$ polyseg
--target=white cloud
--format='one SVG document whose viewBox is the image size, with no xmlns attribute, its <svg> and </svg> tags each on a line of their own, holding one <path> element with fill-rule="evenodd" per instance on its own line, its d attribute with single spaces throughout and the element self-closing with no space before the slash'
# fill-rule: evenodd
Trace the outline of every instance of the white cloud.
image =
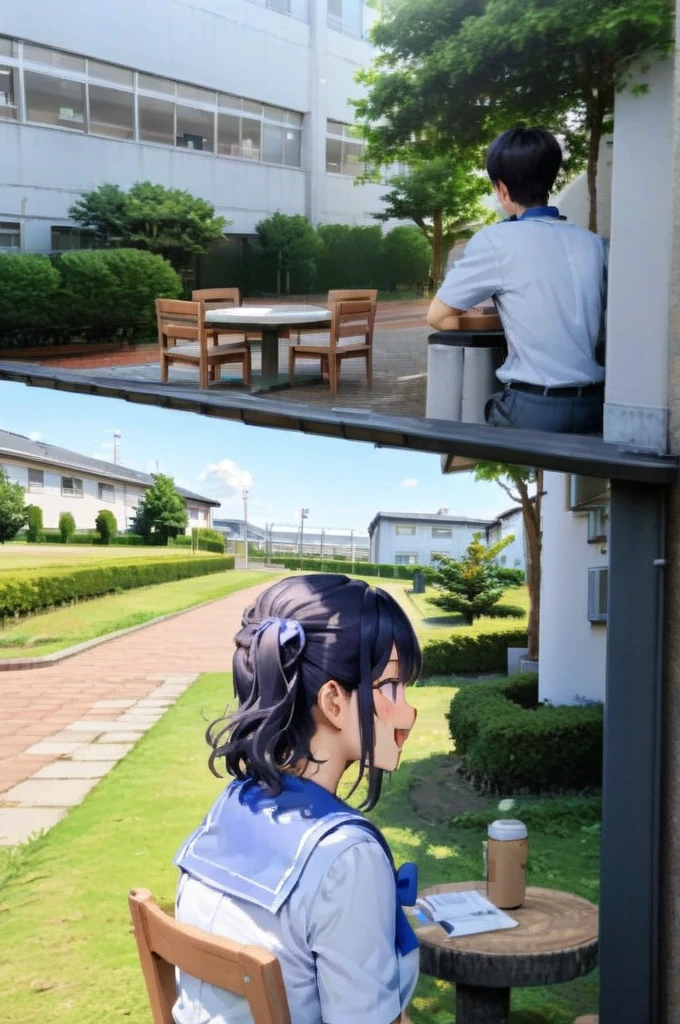
<svg viewBox="0 0 680 1024">
<path fill-rule="evenodd" d="M 418 480 L 414 478 L 407 478 L 401 481 L 400 488 L 412 488 L 418 486 Z"/>
<path fill-rule="evenodd" d="M 37 431 L 32 431 L 28 436 L 30 441 L 34 442 L 38 442 L 42 440 L 42 436 L 41 432 Z"/>
<path fill-rule="evenodd" d="M 210 464 L 198 474 L 198 480 L 207 483 L 212 489 L 229 498 L 238 495 L 243 489 L 252 487 L 253 479 L 251 472 L 238 466 L 233 460 L 224 459 L 219 462 Z"/>
</svg>

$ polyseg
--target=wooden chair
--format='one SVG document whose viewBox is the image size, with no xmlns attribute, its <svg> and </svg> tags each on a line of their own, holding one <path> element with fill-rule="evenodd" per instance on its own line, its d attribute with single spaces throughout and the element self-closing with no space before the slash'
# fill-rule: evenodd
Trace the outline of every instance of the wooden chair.
<svg viewBox="0 0 680 1024">
<path fill-rule="evenodd" d="M 137 889 L 129 892 L 129 906 L 142 969 L 148 993 L 154 1024 L 173 1024 L 172 1008 L 177 998 L 175 967 L 202 981 L 246 998 L 255 1024 L 292 1024 L 280 964 L 275 956 L 263 948 L 239 944 L 178 922 L 159 907 L 147 889 Z"/>
<path fill-rule="evenodd" d="M 219 380 L 219 367 L 226 363 L 237 363 L 241 364 L 244 386 L 251 387 L 251 359 L 250 348 L 245 341 L 228 344 L 219 344 L 216 334 L 205 323 L 206 306 L 203 301 L 191 301 L 164 299 L 156 299 L 156 305 L 160 354 L 161 381 L 168 382 L 168 366 L 175 362 L 198 366 L 200 387 L 207 388 L 210 381 Z M 210 339 L 214 344 L 208 345 Z"/>
<path fill-rule="evenodd" d="M 298 358 L 316 358 L 320 360 L 322 374 L 329 377 L 331 394 L 337 394 L 342 361 L 349 358 L 365 358 L 368 387 L 372 387 L 372 356 L 374 327 L 377 303 L 377 290 L 351 291 L 330 291 L 328 298 L 332 315 L 329 343 L 294 344 L 289 347 L 289 376 L 291 387 L 294 383 L 295 366 Z M 344 338 L 362 339 L 351 343 L 343 343 Z"/>
<path fill-rule="evenodd" d="M 599 1016 L 595 1014 L 580 1017 L 574 1021 L 574 1024 L 598 1024 L 599 1020 Z"/>
</svg>

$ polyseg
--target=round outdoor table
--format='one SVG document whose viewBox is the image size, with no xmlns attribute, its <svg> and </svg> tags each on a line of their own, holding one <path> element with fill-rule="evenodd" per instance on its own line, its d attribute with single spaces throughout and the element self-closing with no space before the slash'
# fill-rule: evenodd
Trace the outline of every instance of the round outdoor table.
<svg viewBox="0 0 680 1024">
<path fill-rule="evenodd" d="M 432 924 L 418 926 L 416 932 L 421 947 L 420 964 L 422 973 L 456 983 L 456 1024 L 507 1024 L 510 1008 L 510 995 L 512 987 L 533 987 L 566 982 L 589 973 L 597 966 L 598 938 L 598 908 L 588 901 L 570 893 L 528 886 L 524 906 L 506 913 L 519 922 L 516 928 L 451 939 L 440 925 Z M 421 895 L 476 890 L 486 897 L 486 883 L 473 881 L 435 886 L 424 890 Z"/>
<path fill-rule="evenodd" d="M 279 371 L 279 343 L 280 333 L 283 328 L 294 330 L 298 328 L 323 330 L 329 327 L 332 315 L 330 310 L 322 307 L 301 304 L 297 305 L 229 307 L 206 312 L 205 320 L 207 324 L 225 326 L 232 330 L 261 334 L 261 372 L 258 378 L 253 377 L 252 393 L 260 393 L 289 386 L 288 375 L 282 376 Z M 322 380 L 318 375 L 314 379 Z"/>
</svg>

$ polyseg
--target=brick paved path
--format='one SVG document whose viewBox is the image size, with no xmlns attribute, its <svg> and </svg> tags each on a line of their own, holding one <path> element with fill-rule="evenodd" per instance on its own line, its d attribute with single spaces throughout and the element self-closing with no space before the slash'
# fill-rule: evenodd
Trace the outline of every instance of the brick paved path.
<svg viewBox="0 0 680 1024">
<path fill-rule="evenodd" d="M 100 646 L 50 667 L 31 670 L 0 672 L 0 795 L 74 750 L 74 732 L 68 728 L 78 722 L 82 742 L 90 739 L 85 721 L 92 721 L 92 735 L 103 731 L 93 723 L 105 723 L 120 718 L 122 710 L 141 702 L 148 710 L 154 702 L 149 695 L 156 694 L 158 707 L 167 706 L 199 673 L 231 670 L 232 639 L 239 626 L 243 610 L 268 583 L 237 592 L 208 606 L 194 610 Z M 136 728 L 131 721 L 126 727 L 131 734 Z M 41 777 L 54 777 L 48 767 Z"/>
</svg>

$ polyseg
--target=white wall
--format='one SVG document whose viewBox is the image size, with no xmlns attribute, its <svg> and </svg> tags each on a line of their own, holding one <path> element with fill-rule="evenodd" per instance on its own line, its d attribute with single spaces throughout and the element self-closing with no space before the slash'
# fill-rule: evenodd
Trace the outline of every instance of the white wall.
<svg viewBox="0 0 680 1024">
<path fill-rule="evenodd" d="M 119 531 L 123 532 L 131 528 L 137 504 L 147 488 L 141 486 L 89 475 L 78 469 L 59 469 L 36 462 L 25 463 L 3 456 L 2 463 L 12 481 L 20 483 L 26 490 L 26 503 L 39 506 L 43 512 L 43 524 L 45 529 L 57 529 L 61 512 L 70 512 L 74 518 L 77 530 L 94 530 L 96 515 L 103 509 L 108 509 L 115 515 Z M 190 516 L 188 527 L 209 527 L 211 523 L 211 510 L 188 499 L 187 506 Z M 62 494 L 62 476 L 75 476 L 83 481 L 83 497 Z M 29 490 L 28 468 L 42 470 L 45 484 L 42 490 Z M 114 485 L 115 500 L 110 502 L 99 497 L 99 482 Z"/>
<path fill-rule="evenodd" d="M 377 525 L 371 538 L 371 561 L 386 564 L 395 564 L 398 555 L 415 555 L 415 565 L 432 565 L 432 554 L 436 553 L 459 559 L 472 540 L 475 533 L 485 534 L 486 525 L 459 525 L 442 523 L 440 528 L 451 529 L 452 533 L 451 538 L 432 537 L 433 524 L 413 523 L 414 535 L 397 535 L 396 528 L 411 525 L 406 522 L 397 523 L 381 519 Z"/>
<path fill-rule="evenodd" d="M 539 697 L 557 704 L 576 703 L 577 699 L 604 700 L 605 682 L 606 626 L 590 624 L 587 617 L 588 568 L 607 565 L 607 555 L 601 553 L 601 544 L 587 544 L 587 516 L 574 514 L 567 509 L 567 479 L 563 474 L 546 473 L 544 477 L 542 574 L 541 601 Z"/>
<path fill-rule="evenodd" d="M 0 219 L 22 220 L 25 249 L 50 250 L 50 225 L 67 222 L 68 210 L 81 192 L 111 181 L 125 188 L 143 179 L 185 189 L 214 203 L 218 213 L 228 219 L 231 234 L 252 233 L 257 222 L 274 211 L 307 215 L 315 222 L 375 223 L 371 214 L 380 210 L 383 186 L 354 186 L 354 179 L 326 175 L 326 118 L 351 122 L 355 114 L 349 100 L 362 92 L 354 80 L 357 70 L 371 61 L 371 46 L 327 28 L 327 0 L 313 0 L 309 22 L 279 14 L 246 0 L 202 0 L 200 5 L 184 0 L 120 0 L 114 7 L 99 0 L 71 0 L 63 5 L 50 0 L 5 0 L 0 10 L 0 33 L 193 84 L 249 98 L 304 113 L 302 169 L 293 169 L 137 142 L 100 139 L 60 129 L 0 123 Z M 306 2 L 296 0 L 298 12 L 305 16 Z"/>
<path fill-rule="evenodd" d="M 506 568 L 520 568 L 525 571 L 526 565 L 525 536 L 522 512 L 519 508 L 515 513 L 502 519 L 497 526 L 492 527 L 488 533 L 488 544 L 491 545 L 511 535 L 515 538 L 501 553 L 499 559 Z"/>
</svg>

